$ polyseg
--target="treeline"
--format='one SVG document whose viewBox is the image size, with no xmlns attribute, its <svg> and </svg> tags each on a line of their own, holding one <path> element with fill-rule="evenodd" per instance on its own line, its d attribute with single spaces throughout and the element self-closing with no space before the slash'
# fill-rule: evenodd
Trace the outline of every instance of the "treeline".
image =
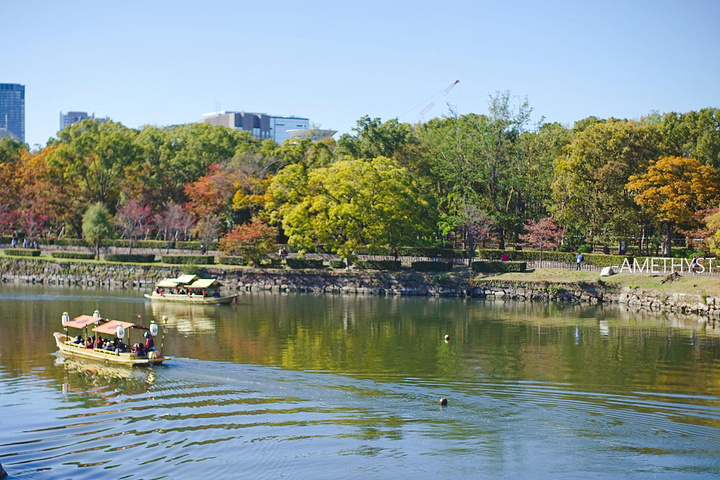
<svg viewBox="0 0 720 480">
<path fill-rule="evenodd" d="M 350 134 L 315 142 L 293 139 L 282 145 L 254 138 L 247 132 L 202 124 L 130 129 L 118 123 L 87 120 L 67 127 L 38 152 L 8 137 L 0 141 L 0 234 L 32 238 L 44 237 L 83 238 L 98 246 L 103 238 L 186 240 L 194 238 L 208 245 L 219 238 L 221 247 L 230 254 L 260 255 L 280 241 L 301 249 L 323 248 L 350 258 L 358 251 L 397 251 L 402 247 L 454 246 L 472 251 L 479 246 L 507 247 L 520 245 L 571 250 L 601 244 L 645 251 L 658 249 L 668 254 L 675 236 L 699 239 L 696 249 L 714 249 L 720 218 L 717 208 L 720 204 L 720 109 L 704 109 L 696 112 L 653 114 L 639 120 L 586 118 L 569 127 L 555 123 L 530 124 L 532 109 L 527 101 L 514 102 L 507 92 L 491 97 L 487 114 L 450 114 L 419 125 L 362 117 Z"/>
</svg>

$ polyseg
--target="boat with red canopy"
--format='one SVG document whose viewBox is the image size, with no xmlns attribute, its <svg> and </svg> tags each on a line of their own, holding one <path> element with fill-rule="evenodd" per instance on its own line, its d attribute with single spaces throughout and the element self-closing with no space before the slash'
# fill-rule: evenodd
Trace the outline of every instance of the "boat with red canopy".
<svg viewBox="0 0 720 480">
<path fill-rule="evenodd" d="M 65 332 L 54 332 L 54 337 L 58 348 L 64 356 L 76 357 L 109 363 L 134 366 L 153 365 L 159 365 L 171 359 L 162 354 L 162 342 L 159 350 L 155 348 L 154 339 L 159 333 L 159 325 L 153 321 L 149 326 L 103 318 L 96 309 L 93 315 L 81 315 L 71 320 L 67 312 L 62 314 L 62 322 Z M 70 335 L 70 329 L 80 332 L 74 337 Z M 139 342 L 132 345 L 133 337 Z"/>
</svg>

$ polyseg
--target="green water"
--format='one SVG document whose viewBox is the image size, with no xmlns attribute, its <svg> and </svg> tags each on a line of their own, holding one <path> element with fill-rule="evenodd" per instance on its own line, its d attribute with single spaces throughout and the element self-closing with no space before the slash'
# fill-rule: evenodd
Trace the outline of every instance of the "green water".
<svg viewBox="0 0 720 480">
<path fill-rule="evenodd" d="M 477 300 L 262 294 L 242 294 L 237 305 L 209 307 L 149 304 L 138 291 L 110 291 L 1 285 L 0 300 L 0 462 L 13 478 L 332 478 L 640 478 L 718 478 L 720 467 L 720 327 L 691 318 L 630 312 L 616 307 L 488 302 Z M 164 367 L 136 370 L 64 361 L 57 356 L 52 332 L 60 330 L 60 313 L 88 314 L 98 308 L 105 317 L 132 321 L 168 317 L 163 350 L 175 358 Z M 439 398 L 448 398 L 448 406 L 440 407 Z"/>
</svg>

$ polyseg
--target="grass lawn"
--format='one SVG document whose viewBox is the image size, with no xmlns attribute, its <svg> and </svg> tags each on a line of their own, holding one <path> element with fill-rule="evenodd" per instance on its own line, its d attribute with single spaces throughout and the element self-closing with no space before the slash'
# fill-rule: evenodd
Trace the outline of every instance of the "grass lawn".
<svg viewBox="0 0 720 480">
<path fill-rule="evenodd" d="M 609 285 L 624 286 L 641 290 L 652 290 L 668 293 L 686 293 L 690 294 L 714 296 L 720 297 L 720 278 L 699 276 L 683 275 L 671 281 L 660 283 L 668 276 L 659 275 L 623 273 L 607 277 L 600 277 L 598 271 L 583 271 L 559 269 L 542 269 L 538 268 L 522 273 L 480 274 L 474 277 L 478 279 L 529 282 L 574 283 L 580 282 L 593 283 L 601 281 Z"/>
</svg>

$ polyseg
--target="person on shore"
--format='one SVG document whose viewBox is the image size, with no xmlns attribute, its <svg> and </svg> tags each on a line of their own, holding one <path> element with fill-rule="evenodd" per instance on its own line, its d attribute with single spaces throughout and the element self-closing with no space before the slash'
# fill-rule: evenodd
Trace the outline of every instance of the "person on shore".
<svg viewBox="0 0 720 480">
<path fill-rule="evenodd" d="M 690 269 L 693 274 L 696 274 L 698 269 L 698 259 L 697 257 L 693 257 L 690 265 Z"/>
<path fill-rule="evenodd" d="M 11 242 L 11 246 L 12 248 L 16 248 L 18 244 L 18 242 L 17 237 L 13 237 Z"/>
<path fill-rule="evenodd" d="M 578 252 L 576 256 L 576 269 L 579 270 L 581 269 L 581 266 L 584 259 L 582 253 Z"/>
</svg>

